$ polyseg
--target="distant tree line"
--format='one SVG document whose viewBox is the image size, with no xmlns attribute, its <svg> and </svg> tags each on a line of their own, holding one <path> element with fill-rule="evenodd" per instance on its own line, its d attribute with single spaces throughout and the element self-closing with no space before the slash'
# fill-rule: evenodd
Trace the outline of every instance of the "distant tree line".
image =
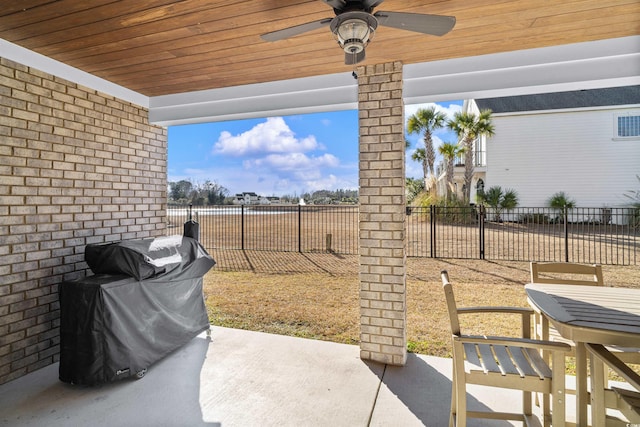
<svg viewBox="0 0 640 427">
<path fill-rule="evenodd" d="M 309 193 L 303 193 L 300 197 L 304 199 L 306 204 L 358 204 L 358 190 L 353 190 L 339 189 L 337 190 L 320 190 Z"/>
<path fill-rule="evenodd" d="M 169 182 L 169 203 L 182 205 L 191 204 L 195 206 L 214 205 L 231 204 L 234 199 L 234 195 L 229 194 L 229 190 L 216 182 L 208 180 L 202 183 L 195 183 L 190 180 L 181 180 L 176 182 Z M 307 192 L 300 195 L 295 194 L 291 195 L 284 195 L 279 198 L 282 203 L 287 203 L 298 204 L 301 198 L 308 204 L 358 204 L 358 190 L 351 190 L 339 189 L 337 190 L 322 190 L 311 192 Z"/>
<path fill-rule="evenodd" d="M 181 204 L 192 204 L 198 206 L 224 204 L 228 198 L 229 190 L 215 182 L 208 180 L 202 183 L 194 183 L 189 180 L 181 180 L 176 182 L 169 182 L 169 199 L 170 203 Z"/>
</svg>

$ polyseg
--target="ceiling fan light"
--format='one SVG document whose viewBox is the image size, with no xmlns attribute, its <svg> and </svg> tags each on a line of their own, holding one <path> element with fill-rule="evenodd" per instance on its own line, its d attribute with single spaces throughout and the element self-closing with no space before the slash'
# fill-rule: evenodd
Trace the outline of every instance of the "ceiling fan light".
<svg viewBox="0 0 640 427">
<path fill-rule="evenodd" d="M 365 44 L 359 40 L 356 39 L 346 40 L 345 42 L 342 46 L 345 52 L 348 53 L 352 54 L 356 54 L 364 50 Z"/>
<path fill-rule="evenodd" d="M 349 40 L 356 39 L 361 40 L 364 42 L 368 41 L 369 37 L 371 31 L 369 26 L 366 22 L 359 19 L 350 19 L 341 23 L 337 30 L 337 34 L 338 38 L 344 41 Z"/>
<path fill-rule="evenodd" d="M 355 54 L 362 52 L 372 38 L 377 27 L 377 19 L 370 14 L 359 12 L 346 12 L 336 17 L 331 24 L 331 30 L 339 45 L 343 48 L 346 53 Z"/>
</svg>

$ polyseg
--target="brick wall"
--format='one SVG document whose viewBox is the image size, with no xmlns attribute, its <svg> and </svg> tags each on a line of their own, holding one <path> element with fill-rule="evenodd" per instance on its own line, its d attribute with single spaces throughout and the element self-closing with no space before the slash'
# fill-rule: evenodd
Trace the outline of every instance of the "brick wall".
<svg viewBox="0 0 640 427">
<path fill-rule="evenodd" d="M 84 276 L 88 273 L 83 254 L 85 244 L 164 235 L 166 224 L 166 173 L 167 129 L 149 125 L 146 109 L 2 58 L 0 62 L 0 384 L 57 361 L 59 350 L 59 309 L 57 286 L 63 280 Z"/>
<path fill-rule="evenodd" d="M 360 217 L 359 233 L 360 257 L 361 358 L 390 364 L 404 365 L 407 357 L 406 340 L 405 203 L 405 146 L 402 89 L 402 63 L 396 62 L 362 67 L 357 70 L 359 87 Z"/>
</svg>

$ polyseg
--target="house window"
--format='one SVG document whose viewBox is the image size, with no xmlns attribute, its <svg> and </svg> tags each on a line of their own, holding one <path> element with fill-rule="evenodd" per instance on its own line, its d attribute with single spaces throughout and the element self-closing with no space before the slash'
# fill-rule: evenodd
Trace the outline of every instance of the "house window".
<svg viewBox="0 0 640 427">
<path fill-rule="evenodd" d="M 629 113 L 627 114 L 619 114 L 615 116 L 615 128 L 614 139 L 626 139 L 631 138 L 635 139 L 640 138 L 640 113 Z"/>
</svg>

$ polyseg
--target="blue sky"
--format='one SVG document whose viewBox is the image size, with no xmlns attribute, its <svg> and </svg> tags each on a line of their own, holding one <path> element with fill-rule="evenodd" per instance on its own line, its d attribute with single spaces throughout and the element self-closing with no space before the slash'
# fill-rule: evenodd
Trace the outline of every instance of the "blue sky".
<svg viewBox="0 0 640 427">
<path fill-rule="evenodd" d="M 356 110 L 345 111 L 299 115 L 177 126 L 170 126 L 168 132 L 168 178 L 170 182 L 186 179 L 194 183 L 215 182 L 227 189 L 230 195 L 245 192 L 254 192 L 263 196 L 297 195 L 318 190 L 358 189 L 358 114 Z M 411 159 L 411 154 L 422 144 L 420 135 L 406 135 L 412 146 L 407 152 L 406 177 L 422 178 L 422 167 Z M 405 107 L 405 120 L 419 108 L 435 105 L 450 117 L 462 107 L 462 100 L 432 104 L 410 105 Z M 455 136 L 443 129 L 434 134 L 434 143 L 436 147 L 442 142 L 456 142 Z"/>
</svg>

